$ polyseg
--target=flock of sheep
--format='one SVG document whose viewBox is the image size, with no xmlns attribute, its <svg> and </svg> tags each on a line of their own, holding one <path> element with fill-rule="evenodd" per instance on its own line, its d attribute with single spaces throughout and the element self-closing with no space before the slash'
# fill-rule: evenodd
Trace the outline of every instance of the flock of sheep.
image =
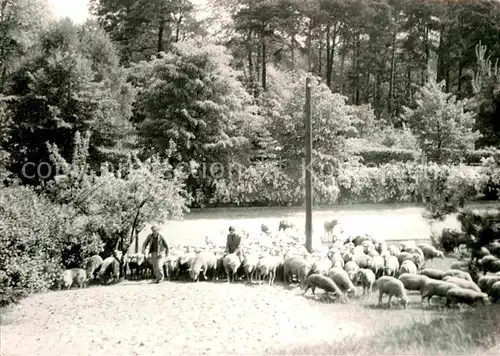
<svg viewBox="0 0 500 356">
<path fill-rule="evenodd" d="M 453 302 L 466 304 L 500 302 L 500 241 L 493 242 L 490 247 L 476 251 L 471 262 L 455 261 L 447 271 L 423 267 L 430 261 L 433 267 L 435 258 L 444 258 L 444 254 L 429 244 L 388 244 L 365 235 L 334 242 L 330 247 L 324 246 L 310 253 L 305 250 L 302 237 L 289 232 L 291 224 L 280 222 L 279 232 L 272 235 L 267 227 L 262 226 L 262 233 L 258 236 L 243 235 L 242 242 L 243 255 L 241 259 L 234 254 L 224 254 L 224 246 L 217 246 L 215 241 L 207 238 L 205 247 L 178 246 L 170 250 L 164 261 L 164 274 L 168 280 L 211 280 L 227 279 L 227 283 L 245 278 L 249 283 L 266 281 L 271 286 L 277 279 L 286 283 L 298 282 L 306 295 L 310 289 L 314 295 L 317 288 L 322 289 L 330 297 L 345 300 L 356 296 L 356 286 L 361 285 L 363 289 L 363 296 L 371 297 L 373 289 L 379 290 L 379 305 L 384 295 L 388 295 L 388 307 L 393 296 L 406 308 L 408 304 L 407 291 L 420 291 L 422 302 L 427 298 L 430 306 L 432 296 L 446 298 L 446 306 Z M 93 278 L 104 284 L 118 280 L 120 276 L 120 264 L 114 256 L 103 259 L 96 255 L 87 259 L 83 269 L 76 268 L 65 271 L 63 277 L 63 288 L 70 288 L 74 286 L 83 287 Z M 152 276 L 152 264 L 149 256 L 137 253 L 123 256 L 127 278 L 134 279 Z M 324 226 L 327 234 L 336 223 L 328 222 Z"/>
</svg>

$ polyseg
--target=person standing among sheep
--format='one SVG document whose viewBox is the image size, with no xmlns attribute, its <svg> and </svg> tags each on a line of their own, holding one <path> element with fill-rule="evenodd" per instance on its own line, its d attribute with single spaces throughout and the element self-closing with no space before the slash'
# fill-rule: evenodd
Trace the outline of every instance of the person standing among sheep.
<svg viewBox="0 0 500 356">
<path fill-rule="evenodd" d="M 148 235 L 146 239 L 143 244 L 142 253 L 145 254 L 146 248 L 150 245 L 149 253 L 151 254 L 151 258 L 154 272 L 157 284 L 163 281 L 164 277 L 163 267 L 164 263 L 164 258 L 168 255 L 169 249 L 168 245 L 164 237 L 159 234 L 157 226 L 151 227 L 152 233 Z"/>
<path fill-rule="evenodd" d="M 243 260 L 241 248 L 241 236 L 240 236 L 235 232 L 235 228 L 231 225 L 229 228 L 229 233 L 227 236 L 227 240 L 226 245 L 225 254 L 229 254 L 233 253 L 237 255 L 242 263 Z"/>
</svg>

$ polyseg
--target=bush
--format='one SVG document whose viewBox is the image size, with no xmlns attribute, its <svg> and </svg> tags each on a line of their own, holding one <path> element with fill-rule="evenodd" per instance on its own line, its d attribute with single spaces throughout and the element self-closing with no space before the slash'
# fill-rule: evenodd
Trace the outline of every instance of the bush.
<svg viewBox="0 0 500 356">
<path fill-rule="evenodd" d="M 496 149 L 478 149 L 480 150 L 466 151 L 464 159 L 464 163 L 469 165 L 472 164 L 479 164 L 481 163 L 483 158 L 487 158 L 492 157 L 500 161 L 500 150 Z"/>
<path fill-rule="evenodd" d="M 446 194 L 459 190 L 470 196 L 474 196 L 479 193 L 480 179 L 477 169 L 462 167 L 453 167 L 433 165 L 425 166 L 409 163 L 395 163 L 372 168 L 359 165 L 349 165 L 343 166 L 334 174 L 325 170 L 315 170 L 314 179 L 314 204 L 319 205 L 375 203 L 404 203 L 421 202 L 423 196 L 432 196 L 431 192 L 443 186 L 449 186 L 441 196 L 444 202 L 447 198 Z M 273 162 L 264 162 L 245 169 L 238 177 L 218 180 L 215 186 L 215 192 L 210 203 L 214 205 L 225 205 L 232 204 L 249 206 L 266 205 L 284 206 L 304 204 L 304 190 L 303 177 L 291 168 L 286 170 Z M 422 183 L 427 182 L 428 187 Z"/>
<path fill-rule="evenodd" d="M 363 163 L 366 164 L 372 163 L 377 165 L 389 163 L 394 162 L 410 162 L 418 160 L 420 156 L 419 152 L 411 150 L 406 149 L 388 148 L 368 148 L 366 149 L 361 149 L 357 152 L 363 159 Z"/>
<path fill-rule="evenodd" d="M 37 195 L 32 189 L 25 187 L 10 187 L 1 189 L 0 200 L 0 268 L 2 272 L 0 284 L 0 306 L 16 301 L 21 297 L 36 292 L 45 291 L 58 285 L 58 281 L 62 268 L 60 242 L 65 231 L 66 221 L 66 214 L 62 208 Z"/>
</svg>

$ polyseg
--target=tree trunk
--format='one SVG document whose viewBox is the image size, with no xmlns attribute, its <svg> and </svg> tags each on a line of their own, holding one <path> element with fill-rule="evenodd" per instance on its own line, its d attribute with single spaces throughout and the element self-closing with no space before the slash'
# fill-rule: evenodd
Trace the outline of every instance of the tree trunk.
<svg viewBox="0 0 500 356">
<path fill-rule="evenodd" d="M 249 80 L 253 96 L 255 97 L 256 93 L 255 88 L 254 71 L 253 64 L 253 60 L 252 55 L 253 57 L 252 44 L 252 32 L 250 31 L 248 32 L 247 41 L 247 52 L 248 58 L 247 56 L 248 62 L 248 66 Z"/>
<path fill-rule="evenodd" d="M 462 90 L 462 84 L 463 68 L 463 64 L 461 59 L 459 59 L 458 62 L 458 86 L 457 91 L 459 99 L 463 99 Z"/>
<path fill-rule="evenodd" d="M 176 24 L 176 28 L 175 41 L 177 43 L 179 42 L 180 32 L 181 24 L 184 16 L 180 15 L 178 20 Z"/>
<path fill-rule="evenodd" d="M 326 67 L 327 65 L 326 72 L 327 84 L 330 89 L 333 89 L 332 86 L 333 68 L 335 51 L 336 43 L 337 28 L 337 24 L 335 24 L 333 29 L 333 33 L 331 36 L 330 31 L 330 26 L 329 24 L 327 35 L 327 60 Z M 330 37 L 332 41 L 330 45 Z"/>
<path fill-rule="evenodd" d="M 163 37 L 165 28 L 165 22 L 163 19 L 160 23 L 158 31 L 158 35 L 157 50 L 158 53 L 164 51 L 163 41 Z"/>
<path fill-rule="evenodd" d="M 423 77 L 423 81 L 424 81 L 423 85 L 428 81 L 429 69 L 430 50 L 429 45 L 429 29 L 427 24 L 425 24 L 424 27 L 424 43 L 425 63 L 425 68 Z"/>
<path fill-rule="evenodd" d="M 261 38 L 262 44 L 262 85 L 263 91 L 266 91 L 267 90 L 266 85 L 266 78 L 267 76 L 266 71 L 267 67 L 266 60 L 266 48 L 265 37 L 262 36 L 262 40 Z"/>
<path fill-rule="evenodd" d="M 355 54 L 356 52 L 355 58 L 356 56 L 355 65 L 355 74 L 356 78 L 355 89 L 355 105 L 360 105 L 360 67 L 359 63 L 360 49 L 360 35 L 359 32 L 356 36 L 356 49 Z"/>
<path fill-rule="evenodd" d="M 392 114 L 394 89 L 395 69 L 395 55 L 396 47 L 395 49 L 396 37 L 396 30 L 394 30 L 392 36 L 392 45 L 391 54 L 390 73 L 389 83 L 388 104 L 388 112 L 391 117 Z"/>
<path fill-rule="evenodd" d="M 306 42 L 307 44 L 307 60 L 308 72 L 311 72 L 312 66 L 312 62 L 311 55 L 312 57 L 311 51 L 312 43 L 311 45 L 312 37 L 311 39 L 312 33 L 312 19 L 310 19 L 308 29 Z"/>
<path fill-rule="evenodd" d="M 338 78 L 339 78 L 339 92 L 342 96 L 343 92 L 344 76 L 345 58 L 346 54 L 345 51 L 345 47 L 346 43 L 345 39 L 343 39 L 343 43 L 341 57 L 340 70 Z"/>
</svg>

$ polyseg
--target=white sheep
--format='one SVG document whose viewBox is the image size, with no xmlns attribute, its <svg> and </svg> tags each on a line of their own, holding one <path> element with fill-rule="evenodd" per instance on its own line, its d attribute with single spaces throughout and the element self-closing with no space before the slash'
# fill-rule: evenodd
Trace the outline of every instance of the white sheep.
<svg viewBox="0 0 500 356">
<path fill-rule="evenodd" d="M 344 269 L 347 273 L 350 279 L 353 281 L 357 273 L 360 269 L 360 268 L 354 261 L 350 261 L 345 264 Z"/>
<path fill-rule="evenodd" d="M 404 274 L 404 273 L 417 274 L 417 268 L 414 262 L 409 260 L 405 260 L 401 265 L 401 266 L 398 272 L 398 276 Z"/>
<path fill-rule="evenodd" d="M 78 268 L 73 268 L 64 271 L 62 275 L 62 284 L 61 289 L 69 289 L 73 286 L 77 286 L 79 288 L 85 287 L 87 284 L 87 275 L 85 270 Z"/>
<path fill-rule="evenodd" d="M 458 287 L 454 284 L 449 282 L 429 279 L 425 285 L 423 291 L 421 300 L 422 304 L 427 297 L 429 306 L 431 305 L 431 299 L 433 296 L 446 297 L 446 294 L 450 289 Z"/>
<path fill-rule="evenodd" d="M 374 272 L 376 276 L 382 275 L 384 271 L 385 263 L 385 261 L 383 257 L 379 256 L 376 256 L 372 258 L 369 263 L 369 269 L 370 269 Z"/>
<path fill-rule="evenodd" d="M 328 277 L 331 278 L 342 291 L 347 294 L 348 297 L 355 297 L 355 292 L 356 290 L 354 285 L 347 273 L 347 272 L 340 268 L 334 267 L 328 272 Z"/>
<path fill-rule="evenodd" d="M 391 245 L 389 245 L 388 248 L 389 253 L 393 256 L 398 257 L 401 252 L 401 251 L 399 247 L 393 244 Z"/>
<path fill-rule="evenodd" d="M 352 260 L 353 261 L 357 263 L 360 268 L 369 268 L 369 264 L 372 257 L 369 256 L 363 253 L 364 254 L 353 255 Z"/>
<path fill-rule="evenodd" d="M 371 298 L 374 282 L 375 284 L 376 279 L 375 275 L 372 270 L 368 269 L 359 269 L 355 277 L 354 284 L 361 282 L 361 283 L 363 287 L 363 296 L 365 296 L 367 291 L 368 291 L 368 297 Z"/>
<path fill-rule="evenodd" d="M 405 309 L 407 308 L 409 300 L 408 300 L 403 283 L 399 280 L 393 277 L 387 276 L 383 276 L 376 281 L 375 285 L 379 290 L 379 300 L 378 304 L 381 305 L 382 303 L 382 299 L 384 294 L 389 294 L 388 305 L 389 309 L 391 305 L 390 302 L 393 296 L 397 297 L 400 303 L 403 303 Z"/>
<path fill-rule="evenodd" d="M 461 278 L 469 281 L 473 281 L 471 275 L 467 272 L 461 270 L 455 269 L 452 269 L 445 271 L 443 278 L 447 276 L 451 276 Z"/>
<path fill-rule="evenodd" d="M 398 256 L 398 261 L 400 264 L 400 265 L 406 260 L 413 260 L 413 255 L 411 253 L 405 252 L 401 252 Z"/>
<path fill-rule="evenodd" d="M 327 274 L 332 267 L 332 261 L 329 259 L 321 259 L 317 261 L 316 261 L 312 264 L 311 268 L 308 274 L 308 276 L 316 273 L 324 275 L 328 275 Z"/>
<path fill-rule="evenodd" d="M 407 290 L 412 291 L 418 291 L 422 294 L 425 285 L 428 281 L 430 279 L 426 276 L 422 275 L 411 274 L 406 273 L 402 274 L 397 278 L 403 283 L 403 284 Z"/>
<path fill-rule="evenodd" d="M 384 271 L 385 275 L 391 276 L 395 277 L 399 269 L 400 264 L 397 257 L 391 255 L 385 259 L 385 267 Z"/>
<path fill-rule="evenodd" d="M 452 283 L 460 287 L 465 289 L 469 289 L 477 292 L 481 292 L 481 290 L 478 285 L 477 286 L 474 282 L 459 278 L 450 276 L 446 276 L 442 279 L 447 282 Z"/>
<path fill-rule="evenodd" d="M 425 264 L 428 260 L 431 260 L 432 266 L 433 268 L 434 266 L 434 258 L 439 258 L 444 259 L 444 253 L 433 246 L 427 243 L 420 243 L 422 244 L 418 244 L 418 246 L 422 252 L 425 260 Z"/>
<path fill-rule="evenodd" d="M 447 296 L 447 301 L 446 306 L 448 306 L 452 303 L 456 304 L 463 303 L 468 304 L 472 304 L 476 302 L 481 301 L 484 306 L 489 302 L 487 294 L 484 293 L 458 287 L 451 289 L 447 291 L 446 298 Z"/>
</svg>

